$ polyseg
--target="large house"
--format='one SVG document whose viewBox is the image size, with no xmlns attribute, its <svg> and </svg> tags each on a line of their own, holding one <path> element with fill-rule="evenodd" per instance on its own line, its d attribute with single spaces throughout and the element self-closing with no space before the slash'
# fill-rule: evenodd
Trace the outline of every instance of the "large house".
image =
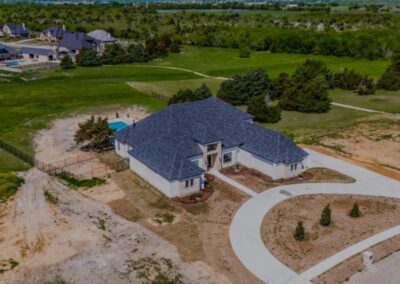
<svg viewBox="0 0 400 284">
<path fill-rule="evenodd" d="M 252 123 L 252 116 L 214 97 L 199 101 L 172 105 L 161 111 L 153 114 L 138 122 L 117 132 L 115 137 L 117 154 L 129 160 L 130 168 L 155 187 L 169 197 L 184 196 L 201 190 L 204 185 L 204 174 L 211 169 L 219 169 L 239 164 L 255 169 L 275 179 L 294 177 L 306 169 L 306 163 L 307 153 L 281 134 L 273 130 Z"/>
<path fill-rule="evenodd" d="M 19 54 L 16 50 L 5 45 L 0 43 L 0 61 L 3 61 L 18 58 Z"/>
<path fill-rule="evenodd" d="M 45 62 L 52 61 L 57 59 L 57 54 L 54 50 L 45 48 L 44 48 L 23 47 L 20 50 L 20 54 L 22 54 L 23 59 L 33 60 L 39 62 Z"/>
<path fill-rule="evenodd" d="M 116 39 L 109 33 L 103 30 L 95 30 L 87 34 L 89 36 L 95 39 L 98 44 L 97 51 L 103 53 L 107 44 L 110 44 L 116 41 Z"/>
<path fill-rule="evenodd" d="M 89 36 L 82 32 L 74 32 L 72 33 L 69 32 L 65 33 L 62 39 L 59 43 L 59 51 L 69 52 L 72 53 L 77 54 L 84 49 L 92 49 L 97 50 L 98 46 L 98 42 L 93 38 Z"/>
<path fill-rule="evenodd" d="M 67 33 L 65 26 L 59 27 L 61 26 L 54 26 L 56 27 L 51 27 L 44 30 L 39 34 L 39 39 L 45 41 L 57 41 L 62 39 L 65 33 Z"/>
<path fill-rule="evenodd" d="M 26 27 L 24 23 L 23 24 L 19 24 L 7 23 L 2 28 L 2 30 L 3 36 L 12 37 L 28 37 L 29 35 L 29 31 Z"/>
</svg>

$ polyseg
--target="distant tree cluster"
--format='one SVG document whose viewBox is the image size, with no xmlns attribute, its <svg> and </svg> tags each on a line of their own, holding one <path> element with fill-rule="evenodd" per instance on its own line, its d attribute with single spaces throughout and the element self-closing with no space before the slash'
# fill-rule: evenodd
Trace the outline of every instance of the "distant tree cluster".
<svg viewBox="0 0 400 284">
<path fill-rule="evenodd" d="M 353 70 L 348 70 L 347 68 L 342 71 L 334 74 L 335 87 L 340 88 L 346 90 L 351 90 L 356 92 L 360 95 L 367 95 L 374 94 L 376 88 L 374 80 L 365 75 L 360 75 L 362 74 L 357 73 Z"/>
<path fill-rule="evenodd" d="M 193 101 L 202 100 L 212 96 L 212 94 L 209 88 L 203 83 L 199 88 L 194 91 L 190 90 L 192 89 L 179 90 L 176 94 L 172 96 L 168 102 L 168 105 L 179 103 L 189 102 Z"/>
</svg>

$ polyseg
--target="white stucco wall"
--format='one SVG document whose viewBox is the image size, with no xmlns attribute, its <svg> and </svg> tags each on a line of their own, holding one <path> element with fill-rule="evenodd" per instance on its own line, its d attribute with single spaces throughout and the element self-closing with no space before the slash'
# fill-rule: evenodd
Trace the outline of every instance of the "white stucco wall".
<svg viewBox="0 0 400 284">
<path fill-rule="evenodd" d="M 30 54 L 26 53 L 23 54 L 23 59 L 28 60 L 33 60 L 39 62 L 45 62 L 49 61 L 49 60 L 48 56 L 40 55 L 34 55 L 34 58 L 30 58 Z M 53 60 L 57 59 L 56 58 L 56 55 L 53 55 Z"/>
<path fill-rule="evenodd" d="M 238 163 L 239 163 L 247 167 L 252 168 L 261 172 L 269 176 L 273 179 L 289 178 L 296 176 L 307 169 L 306 163 L 305 161 L 298 163 L 296 170 L 291 171 L 290 165 L 279 164 L 275 164 L 262 159 L 248 152 L 241 149 L 238 153 L 237 159 Z"/>
</svg>

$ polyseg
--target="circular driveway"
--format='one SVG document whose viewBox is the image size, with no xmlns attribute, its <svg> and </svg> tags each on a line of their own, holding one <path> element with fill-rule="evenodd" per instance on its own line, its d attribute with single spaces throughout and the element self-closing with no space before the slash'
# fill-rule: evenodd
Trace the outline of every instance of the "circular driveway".
<svg viewBox="0 0 400 284">
<path fill-rule="evenodd" d="M 338 183 L 318 183 L 286 185 L 267 190 L 251 198 L 239 208 L 234 217 L 230 229 L 230 239 L 233 250 L 242 263 L 255 275 L 260 279 L 269 283 L 310 283 L 310 280 L 351 256 L 367 248 L 376 243 L 391 237 L 400 233 L 400 226 L 390 229 L 339 252 L 304 272 L 300 274 L 295 272 L 275 258 L 265 245 L 261 237 L 260 229 L 264 217 L 273 206 L 293 196 L 312 194 L 352 194 L 400 198 L 400 182 L 394 180 L 357 166 L 307 149 L 310 155 L 308 161 L 309 167 L 327 167 L 357 179 L 355 183 L 346 184 Z"/>
</svg>

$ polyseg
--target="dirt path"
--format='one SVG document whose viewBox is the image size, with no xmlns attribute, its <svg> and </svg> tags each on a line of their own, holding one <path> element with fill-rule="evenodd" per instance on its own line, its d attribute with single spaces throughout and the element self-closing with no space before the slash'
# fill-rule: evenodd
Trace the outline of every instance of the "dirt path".
<svg viewBox="0 0 400 284">
<path fill-rule="evenodd" d="M 54 279 L 57 275 L 69 282 L 76 283 L 142 283 L 145 277 L 152 280 L 159 272 L 170 279 L 180 272 L 183 281 L 197 283 L 225 283 L 224 277 L 214 273 L 213 269 L 201 263 L 183 263 L 180 259 L 175 247 L 153 233 L 138 224 L 130 222 L 115 214 L 106 206 L 84 197 L 79 193 L 69 189 L 43 173 L 33 169 L 26 174 L 25 179 L 26 183 L 18 192 L 15 198 L 9 205 L 10 212 L 1 218 L 0 261 L 11 259 L 15 260 L 19 263 L 15 268 L 0 275 L 0 283 L 40 283 Z M 56 205 L 48 203 L 44 197 L 45 190 L 49 192 L 59 200 Z"/>
</svg>

